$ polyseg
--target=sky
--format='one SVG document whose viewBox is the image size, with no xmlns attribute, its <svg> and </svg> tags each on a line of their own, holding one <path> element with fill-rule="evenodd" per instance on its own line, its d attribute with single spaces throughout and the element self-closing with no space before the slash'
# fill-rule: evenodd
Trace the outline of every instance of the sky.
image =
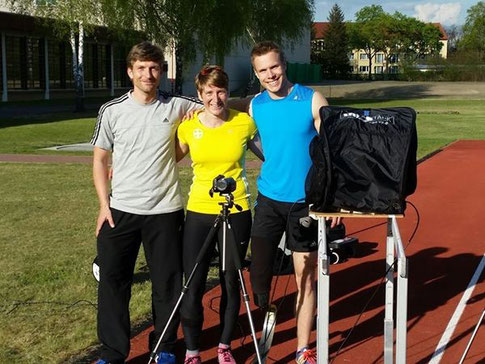
<svg viewBox="0 0 485 364">
<path fill-rule="evenodd" d="M 415 17 L 426 22 L 439 22 L 446 26 L 453 25 L 463 25 L 466 19 L 467 11 L 470 7 L 476 4 L 480 0 L 463 0 L 459 1 L 455 0 L 423 0 L 419 1 L 413 0 L 404 0 L 400 1 L 390 0 L 386 1 L 378 0 L 315 0 L 315 6 L 316 10 L 314 15 L 315 21 L 327 21 L 330 9 L 336 2 L 340 7 L 344 14 L 345 20 L 350 21 L 354 20 L 355 13 L 363 7 L 371 5 L 381 5 L 384 11 L 390 13 L 397 11 L 409 16 Z"/>
</svg>

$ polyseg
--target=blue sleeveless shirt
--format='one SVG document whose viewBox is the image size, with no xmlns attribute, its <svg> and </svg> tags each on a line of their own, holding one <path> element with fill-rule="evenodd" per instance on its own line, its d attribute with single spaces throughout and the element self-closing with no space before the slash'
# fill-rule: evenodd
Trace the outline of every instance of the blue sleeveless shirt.
<svg viewBox="0 0 485 364">
<path fill-rule="evenodd" d="M 312 100 L 314 91 L 309 88 L 295 83 L 289 95 L 282 99 L 272 99 L 266 90 L 252 100 L 252 115 L 255 121 L 261 138 L 263 153 L 265 158 L 257 182 L 259 192 L 263 195 L 277 201 L 286 202 L 304 202 L 305 194 L 305 179 L 312 163 L 309 153 L 310 142 L 317 133 L 314 126 L 314 119 L 312 113 Z"/>
</svg>

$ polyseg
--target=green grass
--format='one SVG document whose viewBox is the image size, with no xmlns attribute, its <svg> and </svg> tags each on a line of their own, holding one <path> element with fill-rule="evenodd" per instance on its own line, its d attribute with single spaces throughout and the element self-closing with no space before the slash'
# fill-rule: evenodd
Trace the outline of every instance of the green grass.
<svg viewBox="0 0 485 364">
<path fill-rule="evenodd" d="M 39 362 L 64 363 L 86 361 L 88 350 L 97 344 L 95 318 L 96 284 L 91 274 L 91 264 L 95 254 L 94 228 L 97 212 L 97 201 L 91 178 L 91 167 L 87 165 L 33 164 L 18 164 L 0 163 L 0 245 L 0 265 L 2 269 L 0 280 L 0 363 Z M 373 101 L 360 101 L 330 100 L 332 104 L 367 107 L 411 106 L 418 111 L 419 158 L 457 139 L 485 139 L 485 104 L 481 101 L 435 100 Z M 92 115 L 65 114 L 0 121 L 0 153 L 46 153 L 37 149 L 60 144 L 85 142 L 90 138 L 95 120 Z M 150 311 L 150 285 L 146 278 L 142 253 L 137 263 L 137 278 L 133 288 L 131 309 L 132 321 L 135 326 L 146 321 Z M 192 174 L 190 168 L 181 168 L 181 177 L 184 196 L 186 197 Z M 256 170 L 248 170 L 251 191 L 254 197 Z"/>
<path fill-rule="evenodd" d="M 45 154 L 60 153 L 55 151 L 47 151 L 40 149 L 53 146 L 78 143 L 89 142 L 93 133 L 95 122 L 95 118 L 92 113 L 78 114 L 70 113 L 68 114 L 46 115 L 17 118 L 9 120 L 0 120 L 0 153 Z M 87 153 L 76 152 L 77 155 L 82 155 Z M 62 154 L 73 154 L 68 152 L 62 152 Z"/>
<path fill-rule="evenodd" d="M 95 343 L 92 333 L 95 328 L 94 314 L 96 309 L 91 305 L 82 303 L 69 307 L 75 302 L 84 300 L 95 303 L 96 284 L 90 276 L 90 260 L 95 256 L 95 241 L 93 231 L 96 207 L 96 199 L 92 186 L 89 165 L 30 165 L 2 164 L 0 170 L 1 188 L 1 215 L 0 226 L 2 245 L 0 260 L 3 272 L 0 278 L 0 291 L 2 302 L 0 320 L 0 339 L 4 344 L 0 346 L 0 361 L 12 363 L 25 361 L 40 362 L 59 362 L 70 354 Z"/>
<path fill-rule="evenodd" d="M 75 362 L 84 351 L 97 343 L 95 315 L 96 285 L 91 272 L 91 263 L 96 253 L 94 231 L 97 208 L 97 203 L 91 177 L 91 167 L 86 165 L 28 164 L 16 164 L 2 163 L 0 167 L 0 190 L 1 202 L 0 239 L 1 243 L 0 264 L 2 271 L 0 280 L 0 363 L 38 362 L 42 363 Z M 131 317 L 134 325 L 145 321 L 150 313 L 150 285 L 142 268 L 145 264 L 142 252 L 137 264 L 138 281 L 134 284 L 131 305 Z M 180 171 L 184 196 L 187 196 L 192 170 L 186 167 Z M 247 173 L 254 191 L 255 170 Z M 69 360 L 73 356 L 78 358 Z"/>
</svg>

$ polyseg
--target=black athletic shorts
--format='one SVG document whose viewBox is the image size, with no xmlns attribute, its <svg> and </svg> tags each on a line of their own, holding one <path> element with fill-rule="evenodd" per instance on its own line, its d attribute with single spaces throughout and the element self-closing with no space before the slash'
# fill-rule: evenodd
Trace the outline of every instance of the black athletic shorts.
<svg viewBox="0 0 485 364">
<path fill-rule="evenodd" d="M 317 242 L 309 236 L 307 230 L 301 227 L 299 219 L 309 215 L 309 206 L 305 203 L 296 203 L 282 202 L 271 199 L 259 193 L 255 205 L 255 212 L 251 235 L 254 237 L 270 239 L 278 244 L 283 233 L 286 232 L 286 248 L 292 251 L 299 252 L 309 252 L 316 251 L 318 247 Z"/>
</svg>

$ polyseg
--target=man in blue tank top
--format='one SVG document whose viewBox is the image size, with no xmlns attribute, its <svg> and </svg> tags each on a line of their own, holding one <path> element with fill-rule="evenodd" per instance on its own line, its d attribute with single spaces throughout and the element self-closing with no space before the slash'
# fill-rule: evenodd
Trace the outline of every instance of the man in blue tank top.
<svg viewBox="0 0 485 364">
<path fill-rule="evenodd" d="M 309 153 L 309 144 L 319 129 L 320 125 L 319 109 L 323 106 L 328 105 L 327 101 L 320 93 L 299 84 L 292 84 L 286 77 L 286 65 L 284 55 L 280 48 L 272 42 L 263 42 L 256 45 L 251 52 L 251 60 L 256 76 L 265 90 L 252 99 L 249 110 L 257 125 L 261 140 L 264 160 L 257 182 L 258 190 L 252 234 L 252 246 L 251 281 L 255 302 L 259 307 L 268 307 L 272 276 L 273 263 L 282 234 L 286 233 L 286 247 L 292 251 L 292 255 L 298 292 L 296 304 L 297 344 L 296 362 L 300 364 L 307 363 L 316 363 L 316 353 L 308 348 L 312 329 L 316 305 L 315 272 L 317 261 L 317 243 L 303 235 L 300 230 L 299 219 L 308 215 L 308 207 L 305 203 L 305 179 L 311 165 L 311 159 Z"/>
</svg>

